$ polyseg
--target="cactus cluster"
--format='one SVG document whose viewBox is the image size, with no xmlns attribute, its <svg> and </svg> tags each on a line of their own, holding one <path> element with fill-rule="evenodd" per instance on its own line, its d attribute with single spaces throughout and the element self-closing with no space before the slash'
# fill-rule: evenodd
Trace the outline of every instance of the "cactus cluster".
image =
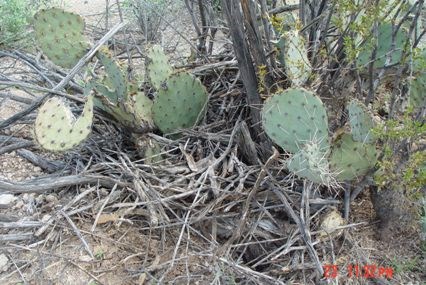
<svg viewBox="0 0 426 285">
<path fill-rule="evenodd" d="M 107 50 L 98 51 L 96 56 L 104 68 L 105 76 L 101 79 L 94 79 L 88 82 L 85 87 L 85 94 L 95 90 L 95 97 L 89 96 L 87 105 L 91 113 L 85 109 L 82 117 L 72 124 L 71 113 L 63 104 L 52 99 L 43 105 L 37 118 L 36 137 L 41 146 L 50 150 L 65 150 L 77 144 L 90 134 L 90 124 L 82 119 L 93 115 L 93 105 L 108 113 L 125 127 L 136 133 L 143 131 L 145 126 L 155 125 L 164 133 L 176 132 L 177 130 L 191 127 L 198 123 L 205 113 L 208 98 L 208 94 L 205 88 L 199 80 L 190 74 L 185 72 L 174 73 L 172 66 L 168 64 L 168 59 L 160 46 L 154 46 L 148 52 L 149 61 L 147 68 L 151 83 L 157 92 L 154 101 L 148 98 L 138 87 L 140 83 L 129 81 L 117 62 L 110 56 Z M 36 41 L 47 57 L 56 64 L 66 68 L 73 67 L 84 54 L 89 46 L 83 35 L 84 25 L 83 19 L 78 15 L 55 8 L 41 10 L 36 14 L 34 24 L 36 32 Z M 54 139 L 51 128 L 56 130 L 70 130 L 69 134 L 60 136 L 64 141 L 59 142 Z M 68 115 L 63 117 L 68 119 L 63 123 L 51 118 L 58 116 L 57 111 Z M 84 132 L 78 129 L 86 122 Z M 81 136 L 75 135 L 74 128 L 76 128 Z M 58 105 L 56 109 L 51 107 Z"/>
<path fill-rule="evenodd" d="M 373 126 L 371 117 L 365 107 L 358 101 L 351 101 L 348 106 L 350 117 L 351 133 L 347 133 L 330 143 L 328 135 L 328 123 L 326 110 L 320 98 L 313 93 L 304 89 L 298 88 L 284 91 L 274 95 L 265 103 L 262 112 L 262 121 L 265 132 L 274 142 L 293 155 L 287 162 L 288 169 L 300 177 L 306 178 L 317 183 L 328 184 L 335 180 L 340 181 L 351 180 L 363 175 L 375 165 L 376 157 L 375 144 L 371 132 Z"/>
</svg>

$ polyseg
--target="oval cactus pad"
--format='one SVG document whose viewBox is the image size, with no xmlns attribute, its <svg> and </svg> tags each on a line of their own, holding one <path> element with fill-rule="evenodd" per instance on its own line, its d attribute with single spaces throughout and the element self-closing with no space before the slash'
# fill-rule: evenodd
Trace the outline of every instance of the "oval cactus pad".
<svg viewBox="0 0 426 285">
<path fill-rule="evenodd" d="M 60 99 L 55 97 L 48 100 L 40 107 L 35 124 L 35 137 L 37 142 L 44 148 L 51 151 L 64 151 L 73 148 L 83 141 L 90 133 L 93 120 L 93 96 L 88 96 L 87 100 L 82 113 L 80 117 L 76 120 L 70 109 L 66 107 L 64 102 Z"/>
<path fill-rule="evenodd" d="M 170 76 L 167 80 L 167 85 L 159 89 L 157 96 L 154 101 L 153 110 L 153 119 L 156 126 L 164 133 L 169 133 L 180 129 L 189 128 L 197 124 L 203 116 L 206 110 L 208 98 L 208 94 L 205 88 L 199 80 L 188 73 L 183 72 Z"/>
<path fill-rule="evenodd" d="M 367 144 L 355 141 L 350 134 L 343 134 L 333 145 L 332 152 L 330 158 L 330 167 L 335 174 L 336 172 L 336 178 L 341 181 L 354 179 L 367 173 L 376 163 L 376 150 L 374 144 Z"/>
<path fill-rule="evenodd" d="M 367 109 L 364 104 L 354 99 L 348 105 L 349 121 L 351 129 L 351 133 L 354 140 L 358 142 L 367 143 L 372 143 L 374 140 L 372 130 L 374 126 L 373 120 Z"/>
<path fill-rule="evenodd" d="M 325 107 L 319 97 L 315 96 L 313 93 L 301 88 L 289 89 L 274 95 L 266 101 L 262 110 L 262 120 L 264 129 L 268 136 L 277 144 L 287 151 L 295 153 L 299 151 L 305 144 L 312 141 L 317 141 L 321 150 L 326 151 L 329 149 L 328 135 L 328 121 Z"/>
<path fill-rule="evenodd" d="M 148 57 L 150 61 L 147 66 L 147 70 L 152 84 L 157 90 L 161 88 L 161 84 L 173 73 L 173 68 L 168 62 L 168 58 L 161 47 L 162 46 L 154 45 L 148 52 Z"/>
<path fill-rule="evenodd" d="M 309 77 L 311 73 L 312 68 L 309 61 L 308 56 L 307 50 L 305 46 L 305 41 L 302 35 L 300 35 L 298 31 L 289 31 L 284 33 L 284 64 L 288 78 L 290 79 L 295 86 L 300 86 L 306 82 Z"/>
<path fill-rule="evenodd" d="M 34 17 L 34 21 L 35 37 L 38 45 L 49 59 L 57 65 L 66 68 L 72 68 L 84 55 L 89 45 L 83 34 L 85 24 L 83 20 L 79 15 L 61 10 L 57 8 L 49 8 L 51 9 L 40 10 Z"/>
</svg>

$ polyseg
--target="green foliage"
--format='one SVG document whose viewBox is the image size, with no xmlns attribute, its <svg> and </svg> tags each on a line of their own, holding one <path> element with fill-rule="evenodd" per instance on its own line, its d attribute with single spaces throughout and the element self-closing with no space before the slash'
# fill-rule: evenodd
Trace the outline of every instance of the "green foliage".
<svg viewBox="0 0 426 285">
<path fill-rule="evenodd" d="M 11 45 L 15 41 L 21 38 L 25 31 L 26 27 L 28 24 L 28 20 L 31 15 L 33 10 L 29 4 L 32 1 L 22 0 L 0 0 L 0 47 L 4 45 L 5 46 Z"/>
<path fill-rule="evenodd" d="M 88 43 L 83 34 L 84 28 L 84 21 L 79 15 L 61 10 L 57 8 L 49 8 L 51 9 L 40 10 L 34 17 L 34 21 L 35 37 L 39 47 L 40 47 L 45 55 L 57 65 L 67 68 L 72 68 L 81 58 L 85 54 L 88 47 Z"/>
<path fill-rule="evenodd" d="M 426 183 L 426 151 L 421 149 L 421 145 L 426 139 L 426 125 L 422 122 L 417 121 L 413 119 L 413 109 L 411 106 L 404 114 L 401 120 L 388 120 L 381 126 L 374 129 L 375 135 L 383 141 L 383 146 L 382 157 L 378 163 L 378 171 L 374 174 L 375 181 L 379 188 L 383 188 L 402 189 L 411 198 L 415 200 L 419 199 L 423 195 L 421 189 Z M 404 152 L 400 151 L 402 145 L 408 144 L 412 145 L 408 149 L 406 146 Z"/>
<path fill-rule="evenodd" d="M 88 96 L 85 106 L 81 115 L 78 119 L 75 119 L 70 109 L 66 107 L 63 101 L 55 97 L 50 99 L 43 104 L 40 109 L 35 124 L 35 137 L 38 143 L 44 148 L 51 151 L 65 151 L 75 147 L 85 139 L 90 134 L 93 117 L 93 96 Z"/>
<path fill-rule="evenodd" d="M 28 43 L 26 41 L 30 39 L 31 32 L 28 28 L 31 21 L 32 17 L 39 8 L 46 8 L 60 1 L 54 0 L 36 0 L 32 1 L 28 0 L 0 0 L 0 47 L 5 48 L 14 48 L 18 47 L 21 48 Z"/>
</svg>

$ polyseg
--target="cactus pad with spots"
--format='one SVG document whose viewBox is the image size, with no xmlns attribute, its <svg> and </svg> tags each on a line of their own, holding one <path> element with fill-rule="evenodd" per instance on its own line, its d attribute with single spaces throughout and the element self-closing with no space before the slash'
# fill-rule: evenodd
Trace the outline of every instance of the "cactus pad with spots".
<svg viewBox="0 0 426 285">
<path fill-rule="evenodd" d="M 79 15 L 61 10 L 57 8 L 49 8 L 51 9 L 40 10 L 34 17 L 34 21 L 35 37 L 38 45 L 49 59 L 57 65 L 66 68 L 72 68 L 84 55 L 89 46 L 89 45 L 83 34 L 84 26 L 85 25 L 83 19 Z"/>
<path fill-rule="evenodd" d="M 173 72 L 172 66 L 168 62 L 168 58 L 161 47 L 160 45 L 155 45 L 148 51 L 148 57 L 150 61 L 147 66 L 147 70 L 152 84 L 158 91 L 161 87 L 164 82 Z"/>
<path fill-rule="evenodd" d="M 373 120 L 367 108 L 362 103 L 357 100 L 353 100 L 348 104 L 349 120 L 351 129 L 351 133 L 354 140 L 358 142 L 367 143 L 371 143 L 375 140 L 372 131 L 374 125 Z"/>
<path fill-rule="evenodd" d="M 360 142 L 354 141 L 350 134 L 343 134 L 333 145 L 331 155 L 329 159 L 332 172 L 336 174 L 336 179 L 340 181 L 351 180 L 364 175 L 371 169 L 373 168 L 376 162 L 376 150 L 374 144 L 367 144 Z"/>
<path fill-rule="evenodd" d="M 107 75 L 107 79 L 110 84 L 112 88 L 112 92 L 103 93 L 114 105 L 118 101 L 122 101 L 127 99 L 127 81 L 125 76 L 115 60 L 114 60 L 107 54 L 102 52 L 98 52 L 97 57 L 105 68 L 105 70 Z"/>
<path fill-rule="evenodd" d="M 75 147 L 83 141 L 90 133 L 93 120 L 93 96 L 88 96 L 82 113 L 78 119 L 76 119 L 70 110 L 61 99 L 55 97 L 48 100 L 40 107 L 35 124 L 35 136 L 36 140 L 44 149 L 52 151 L 64 151 Z"/>
<path fill-rule="evenodd" d="M 328 123 L 326 110 L 320 98 L 305 89 L 298 88 L 296 89 L 288 89 L 280 93 L 274 95 L 266 101 L 262 110 L 262 122 L 266 133 L 273 141 L 287 151 L 295 153 L 299 151 L 305 144 L 314 140 L 318 142 L 321 150 L 325 152 L 329 149 L 328 132 Z"/>
<path fill-rule="evenodd" d="M 170 133 L 182 129 L 189 128 L 197 124 L 204 115 L 206 111 L 208 98 L 208 94 L 205 88 L 197 78 L 187 73 L 182 72 L 171 76 L 166 81 L 168 85 L 163 88 L 159 89 L 157 96 L 154 101 L 152 112 L 155 125 L 164 133 Z"/>
<path fill-rule="evenodd" d="M 287 76 L 292 82 L 294 86 L 300 86 L 305 83 L 308 79 L 311 73 L 312 68 L 308 59 L 308 55 L 307 50 L 305 46 L 305 40 L 299 32 L 295 30 L 296 31 L 288 31 L 283 34 L 284 40 L 284 64 Z"/>
<path fill-rule="evenodd" d="M 362 68 L 368 68 L 374 48 L 374 45 L 377 45 L 376 53 L 375 57 L 374 68 L 383 68 L 389 57 L 389 62 L 385 66 L 392 66 L 399 63 L 401 61 L 402 53 L 404 46 L 406 42 L 409 38 L 407 33 L 402 26 L 401 26 L 393 38 L 393 29 L 397 26 L 395 26 L 390 23 L 386 22 L 379 25 L 378 30 L 378 37 L 373 37 L 373 46 L 364 45 L 358 55 L 357 61 L 357 65 Z"/>
</svg>

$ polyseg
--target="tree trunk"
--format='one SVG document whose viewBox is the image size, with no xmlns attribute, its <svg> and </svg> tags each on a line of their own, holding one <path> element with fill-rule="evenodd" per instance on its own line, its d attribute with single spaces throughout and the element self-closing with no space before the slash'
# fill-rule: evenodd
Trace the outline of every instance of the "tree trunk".
<svg viewBox="0 0 426 285">
<path fill-rule="evenodd" d="M 261 126 L 261 111 L 262 101 L 258 92 L 258 82 L 248 43 L 244 31 L 244 21 L 242 11 L 239 0 L 222 0 L 222 7 L 227 20 L 230 33 L 232 38 L 234 51 L 237 59 L 241 76 L 247 95 L 247 101 L 250 109 L 251 129 L 255 141 L 261 141 L 263 148 L 261 156 L 262 159 L 266 160 L 271 151 L 271 143 L 268 137 L 264 133 Z"/>
</svg>

